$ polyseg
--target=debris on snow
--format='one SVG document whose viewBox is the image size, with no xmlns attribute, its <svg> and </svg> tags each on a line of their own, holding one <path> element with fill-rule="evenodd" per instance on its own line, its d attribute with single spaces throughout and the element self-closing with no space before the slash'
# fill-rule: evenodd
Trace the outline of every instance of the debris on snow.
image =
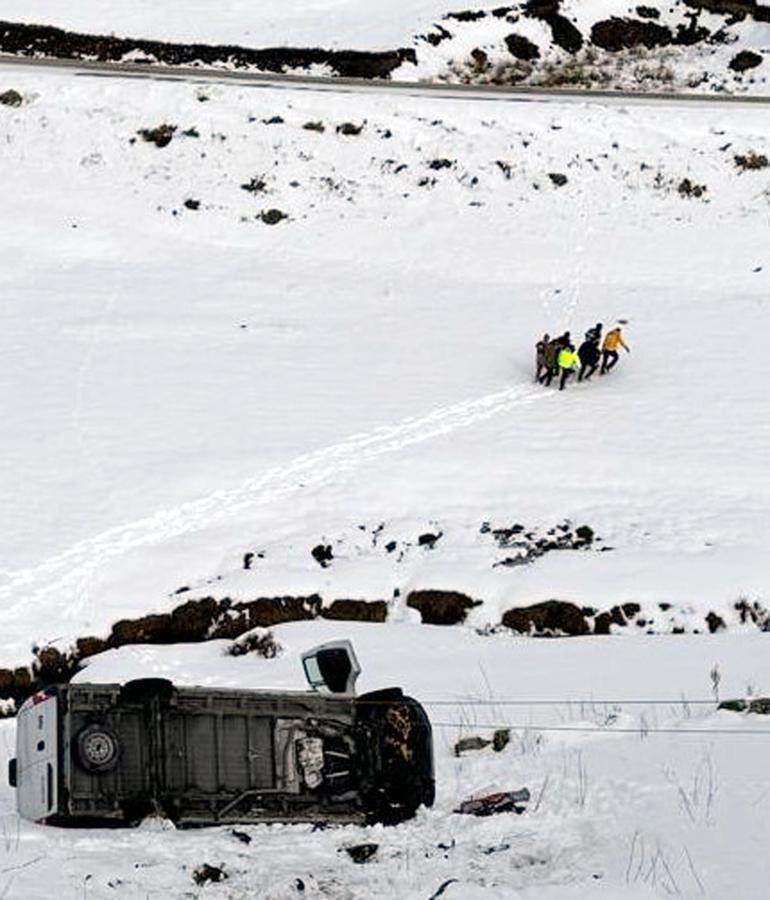
<svg viewBox="0 0 770 900">
<path fill-rule="evenodd" d="M 447 168 L 451 168 L 455 163 L 454 161 L 449 159 L 443 158 L 438 158 L 433 160 L 428 163 L 428 168 L 432 170 L 439 170 Z"/>
<path fill-rule="evenodd" d="M 479 751 L 491 746 L 495 752 L 500 752 L 507 746 L 510 741 L 510 731 L 507 727 L 495 730 L 492 740 L 475 736 L 471 736 L 459 739 L 455 744 L 453 750 L 454 755 L 458 757 L 467 752 L 474 751 Z"/>
<path fill-rule="evenodd" d="M 227 879 L 229 877 L 223 867 L 217 866 L 213 866 L 205 862 L 202 866 L 194 870 L 192 877 L 197 886 L 202 886 L 208 883 L 218 883 Z"/>
<path fill-rule="evenodd" d="M 722 710 L 750 713 L 762 715 L 770 715 L 770 698 L 764 697 L 759 697 L 746 700 L 741 699 L 735 700 L 726 700 L 719 703 L 717 709 Z"/>
<path fill-rule="evenodd" d="M 177 129 L 176 125 L 162 124 L 153 128 L 143 128 L 138 130 L 137 134 L 142 137 L 145 142 L 152 143 L 159 148 L 164 148 L 170 144 Z"/>
<path fill-rule="evenodd" d="M 341 134 L 345 136 L 356 136 L 360 135 L 364 127 L 363 123 L 359 125 L 349 122 L 345 122 L 336 126 L 335 130 L 337 134 Z"/>
<path fill-rule="evenodd" d="M 763 154 L 759 154 L 752 151 L 746 154 L 736 155 L 734 157 L 735 166 L 743 172 L 753 170 L 760 170 L 768 167 L 769 164 L 767 155 Z"/>
<path fill-rule="evenodd" d="M 491 740 L 486 739 L 476 736 L 469 736 L 458 740 L 455 744 L 453 750 L 454 755 L 458 757 L 470 751 L 478 751 L 484 749 L 492 744 Z"/>
<path fill-rule="evenodd" d="M 325 544 L 317 544 L 311 551 L 311 555 L 322 568 L 325 568 L 329 566 L 334 558 L 333 551 L 331 545 Z"/>
<path fill-rule="evenodd" d="M 265 224 L 273 226 L 288 218 L 288 214 L 287 214 L 281 210 L 274 208 L 263 211 L 260 215 L 261 221 Z"/>
<path fill-rule="evenodd" d="M 437 533 L 427 533 L 421 534 L 418 538 L 418 546 L 423 546 L 432 550 L 443 535 L 442 531 Z"/>
<path fill-rule="evenodd" d="M 470 799 L 462 802 L 453 812 L 481 817 L 508 812 L 514 812 L 518 814 L 525 812 L 526 806 L 530 799 L 530 792 L 526 787 L 519 790 L 498 792 Z"/>
<path fill-rule="evenodd" d="M 23 101 L 22 95 L 17 91 L 13 89 L 8 89 L 1 93 L 0 94 L 0 104 L 11 107 L 18 107 L 22 105 Z"/>
<path fill-rule="evenodd" d="M 763 57 L 759 54 L 749 50 L 743 50 L 734 56 L 729 63 L 729 68 L 738 73 L 742 73 L 748 70 L 753 69 L 761 65 L 763 61 Z"/>
<path fill-rule="evenodd" d="M 264 175 L 260 176 L 254 176 L 247 182 L 240 185 L 241 189 L 250 193 L 258 193 L 265 192 L 267 187 L 267 183 Z"/>
<path fill-rule="evenodd" d="M 375 843 L 364 843 L 356 845 L 343 847 L 344 850 L 354 863 L 363 864 L 373 859 L 377 852 L 379 845 Z"/>
<path fill-rule="evenodd" d="M 688 198 L 692 197 L 697 198 L 702 198 L 707 191 L 707 186 L 704 184 L 700 184 L 693 182 L 686 176 L 679 184 L 677 189 L 680 196 Z"/>
</svg>

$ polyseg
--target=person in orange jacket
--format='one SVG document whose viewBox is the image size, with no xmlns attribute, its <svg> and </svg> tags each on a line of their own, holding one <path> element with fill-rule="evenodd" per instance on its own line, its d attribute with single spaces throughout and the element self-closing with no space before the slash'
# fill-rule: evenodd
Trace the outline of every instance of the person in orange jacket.
<svg viewBox="0 0 770 900">
<path fill-rule="evenodd" d="M 623 347 L 629 353 L 631 352 L 630 348 L 624 341 L 620 327 L 616 327 L 607 332 L 602 345 L 602 363 L 600 371 L 600 375 L 608 372 L 617 364 L 619 356 L 618 348 Z"/>
</svg>

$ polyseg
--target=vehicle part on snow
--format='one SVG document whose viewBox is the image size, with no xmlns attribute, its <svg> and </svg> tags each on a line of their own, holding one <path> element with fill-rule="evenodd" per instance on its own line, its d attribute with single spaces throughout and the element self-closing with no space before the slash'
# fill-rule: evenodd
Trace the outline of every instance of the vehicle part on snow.
<svg viewBox="0 0 770 900">
<path fill-rule="evenodd" d="M 467 752 L 482 750 L 491 745 L 495 752 L 501 752 L 510 741 L 510 730 L 506 728 L 502 728 L 495 731 L 491 740 L 476 736 L 471 736 L 459 739 L 454 746 L 454 755 L 458 757 Z"/>
<path fill-rule="evenodd" d="M 499 792 L 463 801 L 453 812 L 481 817 L 506 812 L 523 813 L 530 798 L 530 793 L 527 787 L 519 790 Z"/>
</svg>

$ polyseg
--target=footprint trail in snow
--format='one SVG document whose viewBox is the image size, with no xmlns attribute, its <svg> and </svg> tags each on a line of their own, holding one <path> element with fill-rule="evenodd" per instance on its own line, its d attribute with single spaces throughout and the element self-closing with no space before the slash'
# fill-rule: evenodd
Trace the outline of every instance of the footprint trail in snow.
<svg viewBox="0 0 770 900">
<path fill-rule="evenodd" d="M 229 518 L 284 498 L 301 489 L 317 485 L 376 458 L 471 425 L 552 394 L 545 393 L 530 385 L 517 385 L 474 399 L 439 408 L 419 418 L 407 418 L 392 426 L 382 426 L 370 432 L 352 435 L 341 442 L 295 458 L 284 466 L 274 467 L 232 489 L 221 490 L 171 509 L 162 510 L 142 519 L 109 529 L 94 537 L 81 541 L 37 566 L 6 574 L 6 580 L 0 589 L 0 601 L 5 609 L 2 618 L 7 621 L 54 593 L 57 606 L 75 611 L 87 601 L 88 585 L 94 573 L 111 560 L 137 548 L 154 545 L 187 533 L 198 531 Z"/>
</svg>

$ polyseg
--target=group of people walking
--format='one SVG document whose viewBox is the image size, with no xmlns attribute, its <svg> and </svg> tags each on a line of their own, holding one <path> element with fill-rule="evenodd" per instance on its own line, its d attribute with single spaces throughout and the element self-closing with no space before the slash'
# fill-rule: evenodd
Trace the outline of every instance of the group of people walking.
<svg viewBox="0 0 770 900">
<path fill-rule="evenodd" d="M 547 333 L 536 343 L 536 381 L 549 387 L 556 375 L 559 375 L 559 390 L 563 390 L 571 376 L 577 373 L 579 381 L 588 380 L 595 373 L 601 362 L 600 375 L 608 373 L 618 363 L 620 347 L 630 353 L 630 348 L 625 342 L 620 327 L 614 327 L 602 337 L 603 324 L 598 323 L 585 333 L 585 338 L 576 351 L 569 330 L 559 337 L 552 339 Z"/>
</svg>

